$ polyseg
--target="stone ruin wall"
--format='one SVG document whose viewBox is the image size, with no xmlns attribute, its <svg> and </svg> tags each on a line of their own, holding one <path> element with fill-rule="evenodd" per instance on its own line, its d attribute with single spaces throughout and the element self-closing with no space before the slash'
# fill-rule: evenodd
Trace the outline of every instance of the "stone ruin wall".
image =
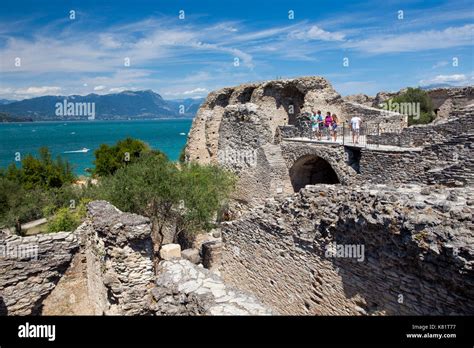
<svg viewBox="0 0 474 348">
<path fill-rule="evenodd" d="M 382 117 L 388 120 L 392 116 L 386 116 L 381 110 L 347 102 L 334 90 L 328 81 L 320 77 L 305 77 L 296 79 L 272 81 L 256 84 L 247 84 L 231 88 L 226 88 L 210 93 L 196 115 L 189 135 L 185 152 L 187 161 L 196 161 L 203 164 L 210 163 L 218 164 L 238 174 L 239 180 L 233 198 L 237 201 L 252 205 L 274 194 L 282 195 L 292 193 L 287 174 L 288 170 L 278 145 L 281 140 L 280 127 L 296 122 L 296 115 L 313 110 L 330 111 L 336 113 L 342 122 L 351 116 L 356 108 L 359 112 L 365 111 L 373 120 Z M 238 156 L 246 158 L 236 160 Z M 399 115 L 395 113 L 396 117 L 398 121 Z"/>
<path fill-rule="evenodd" d="M 25 237 L 0 234 L 0 315 L 267 315 L 275 313 L 249 293 L 225 284 L 219 275 L 185 259 L 154 260 L 150 220 L 142 216 L 122 212 L 106 201 L 95 201 L 88 204 L 87 219 L 73 232 L 62 232 Z M 220 255 L 219 238 L 214 238 L 207 244 L 205 236 L 201 236 L 202 247 L 217 248 L 205 254 L 202 261 L 211 269 L 215 268 Z M 36 246 L 38 253 L 20 257 L 11 251 L 21 246 Z M 10 253 L 3 253 L 5 247 Z"/>
<path fill-rule="evenodd" d="M 305 77 L 296 79 L 272 81 L 256 84 L 246 84 L 211 92 L 198 111 L 193 123 L 189 136 L 185 152 L 188 161 L 197 161 L 201 163 L 219 163 L 218 152 L 233 144 L 222 142 L 233 134 L 232 133 L 236 128 L 228 125 L 231 119 L 245 118 L 245 116 L 253 115 L 253 123 L 258 124 L 269 132 L 255 139 L 260 146 L 268 142 L 274 143 L 277 127 L 295 123 L 297 114 L 313 110 L 330 111 L 339 115 L 340 121 L 344 121 L 351 117 L 354 111 L 367 114 L 370 119 L 374 121 L 378 117 L 389 119 L 382 111 L 362 105 L 347 102 L 334 90 L 329 82 L 321 77 Z M 236 143 L 233 148 L 238 148 Z"/>
<path fill-rule="evenodd" d="M 325 185 L 310 186 L 289 197 L 267 202 L 239 220 L 223 225 L 224 250 L 221 270 L 225 280 L 253 292 L 258 298 L 281 314 L 342 315 L 380 314 L 397 315 L 431 315 L 474 314 L 473 231 L 473 209 L 472 190 L 456 189 L 442 190 L 408 184 L 396 188 L 379 185 L 349 187 Z M 326 246 L 334 241 L 339 245 L 358 244 L 365 246 L 364 260 L 360 262 L 354 259 L 329 257 L 325 254 Z"/>
<path fill-rule="evenodd" d="M 84 314 L 147 314 L 150 298 L 149 289 L 154 280 L 154 268 L 152 258 L 150 227 L 148 219 L 140 216 L 121 212 L 107 202 L 97 201 L 88 205 L 88 218 L 75 232 L 62 232 L 25 237 L 12 235 L 0 240 L 0 247 L 11 250 L 31 246 L 37 247 L 36 257 L 20 257 L 16 254 L 0 255 L 0 315 L 39 315 L 45 313 L 58 314 L 59 307 Z M 73 289 L 59 282 L 74 268 L 80 267 L 83 262 L 86 269 L 79 276 L 85 285 L 83 289 Z M 82 304 L 74 303 L 74 298 L 85 298 L 85 302 L 89 308 L 76 308 Z M 48 297 L 52 294 L 59 300 L 52 304 Z M 79 258 L 78 262 L 72 263 L 73 258 Z M 57 286 L 61 289 L 56 296 Z M 44 303 L 48 307 L 44 313 Z"/>
<path fill-rule="evenodd" d="M 74 255 L 79 248 L 79 240 L 73 233 L 67 232 L 24 237 L 4 234 L 0 235 L 0 315 L 36 315 L 41 313 L 43 301 L 54 288 L 68 267 Z"/>
<path fill-rule="evenodd" d="M 361 170 L 361 180 L 376 183 L 415 183 L 438 184 L 449 186 L 465 186 L 474 184 L 474 159 L 473 155 L 474 145 L 474 112 L 471 110 L 452 115 L 450 120 L 441 124 L 420 126 L 407 128 L 395 138 L 388 134 L 383 134 L 380 138 L 385 139 L 382 143 L 386 145 L 394 145 L 401 144 L 406 148 L 400 149 L 384 150 L 373 147 L 362 149 L 360 166 Z"/>
</svg>

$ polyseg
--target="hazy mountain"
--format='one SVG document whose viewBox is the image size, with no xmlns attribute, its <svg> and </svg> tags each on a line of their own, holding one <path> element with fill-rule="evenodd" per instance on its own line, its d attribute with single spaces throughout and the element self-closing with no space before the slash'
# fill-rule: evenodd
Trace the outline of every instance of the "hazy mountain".
<svg viewBox="0 0 474 348">
<path fill-rule="evenodd" d="M 77 95 L 69 96 L 47 96 L 39 97 L 17 101 L 7 104 L 0 105 L 0 112 L 5 112 L 12 116 L 21 117 L 30 117 L 35 120 L 82 120 L 90 118 L 94 114 L 94 119 L 146 119 L 192 117 L 202 101 L 198 101 L 194 99 L 186 99 L 178 101 L 174 100 L 168 101 L 164 100 L 159 94 L 147 89 L 146 91 L 126 91 L 119 93 L 103 95 L 91 94 L 84 96 Z M 183 105 L 184 113 L 180 113 L 180 105 Z"/>
<path fill-rule="evenodd" d="M 194 116 L 198 110 L 201 104 L 204 102 L 205 98 L 198 98 L 194 99 L 192 98 L 188 98 L 186 99 L 182 99 L 166 100 L 175 112 L 179 113 L 185 116 Z"/>
<path fill-rule="evenodd" d="M 0 99 L 0 105 L 8 104 L 16 101 L 17 100 L 4 99 Z"/>
<path fill-rule="evenodd" d="M 419 87 L 424 90 L 427 90 L 439 88 L 444 88 L 457 87 L 450 84 L 444 83 L 435 83 L 437 84 L 432 84 L 424 86 Z"/>
</svg>

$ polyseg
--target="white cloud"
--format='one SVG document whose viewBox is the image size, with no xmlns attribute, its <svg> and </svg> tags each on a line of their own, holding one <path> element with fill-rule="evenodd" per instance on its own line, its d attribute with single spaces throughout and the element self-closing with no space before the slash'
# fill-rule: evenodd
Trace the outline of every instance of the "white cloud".
<svg viewBox="0 0 474 348">
<path fill-rule="evenodd" d="M 461 74 L 453 74 L 451 75 L 438 75 L 431 79 L 423 80 L 420 81 L 420 84 L 424 86 L 425 85 L 435 84 L 439 83 L 456 84 L 462 84 L 467 82 L 469 78 L 465 76 L 467 75 Z"/>
<path fill-rule="evenodd" d="M 209 91 L 205 88 L 194 88 L 196 89 L 185 91 L 181 94 L 187 95 L 201 93 Z"/>
<path fill-rule="evenodd" d="M 290 33 L 289 37 L 302 40 L 311 40 L 332 41 L 343 41 L 345 38 L 345 34 L 341 32 L 330 32 L 323 29 L 313 24 L 308 30 L 296 30 Z"/>
<path fill-rule="evenodd" d="M 47 86 L 35 87 L 31 87 L 23 88 L 15 90 L 15 94 L 22 95 L 30 96 L 31 95 L 35 96 L 40 95 L 57 94 L 61 91 L 61 87 L 53 86 Z"/>
<path fill-rule="evenodd" d="M 125 87 L 114 87 L 116 88 L 111 88 L 110 87 L 109 92 L 114 93 L 119 93 L 124 91 L 128 89 Z"/>
<path fill-rule="evenodd" d="M 447 61 L 440 61 L 436 63 L 432 66 L 432 69 L 435 69 L 441 67 L 447 66 L 450 63 Z"/>
<path fill-rule="evenodd" d="M 434 30 L 406 33 L 398 35 L 378 35 L 364 39 L 350 41 L 344 44 L 344 47 L 356 49 L 362 51 L 376 54 L 385 53 L 392 53 L 429 50 L 434 49 L 441 49 L 462 46 L 471 46 L 473 38 L 474 24 L 469 24 L 459 27 L 450 27 L 443 30 Z"/>
<path fill-rule="evenodd" d="M 105 89 L 106 87 L 103 85 L 98 85 L 100 86 L 95 86 L 94 89 L 94 91 L 101 91 Z"/>
</svg>

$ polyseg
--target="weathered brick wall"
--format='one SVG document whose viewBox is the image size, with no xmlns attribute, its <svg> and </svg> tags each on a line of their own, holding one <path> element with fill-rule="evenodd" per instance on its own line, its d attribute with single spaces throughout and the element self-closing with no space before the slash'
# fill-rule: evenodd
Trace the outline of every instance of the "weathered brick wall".
<svg viewBox="0 0 474 348">
<path fill-rule="evenodd" d="M 474 274 L 472 268 L 474 257 L 472 216 L 474 203 L 471 189 L 437 189 L 425 186 L 403 185 L 398 188 L 371 185 L 360 187 L 319 185 L 311 186 L 286 199 L 271 201 L 237 221 L 225 224 L 223 228 L 224 247 L 221 271 L 225 280 L 252 292 L 266 304 L 283 314 L 344 315 L 371 314 L 411 315 L 474 314 Z M 363 261 L 345 257 L 332 257 L 326 254 L 326 247 L 334 242 L 338 245 L 364 245 Z"/>
</svg>

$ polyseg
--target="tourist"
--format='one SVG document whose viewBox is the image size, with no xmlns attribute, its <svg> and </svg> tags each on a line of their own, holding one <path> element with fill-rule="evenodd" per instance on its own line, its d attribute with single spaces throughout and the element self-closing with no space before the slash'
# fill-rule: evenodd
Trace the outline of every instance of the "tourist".
<svg viewBox="0 0 474 348">
<path fill-rule="evenodd" d="M 317 116 L 315 111 L 313 109 L 310 114 L 310 119 L 312 134 L 313 137 L 317 135 L 318 130 L 319 126 L 317 120 Z"/>
<path fill-rule="evenodd" d="M 359 140 L 360 130 L 360 126 L 362 122 L 362 120 L 360 117 L 356 116 L 355 116 L 351 118 L 350 122 L 352 134 L 352 142 L 356 144 L 358 144 Z"/>
<path fill-rule="evenodd" d="M 332 133 L 334 141 L 335 142 L 337 142 L 337 135 L 338 119 L 336 114 L 332 114 Z"/>
<path fill-rule="evenodd" d="M 320 110 L 318 110 L 316 115 L 317 129 L 317 136 L 318 140 L 321 140 L 322 131 L 324 122 L 323 119 L 322 115 Z"/>
<path fill-rule="evenodd" d="M 327 139 L 328 140 L 330 140 L 331 134 L 332 125 L 332 121 L 331 112 L 327 112 L 326 117 L 325 115 L 324 126 Z"/>
</svg>

